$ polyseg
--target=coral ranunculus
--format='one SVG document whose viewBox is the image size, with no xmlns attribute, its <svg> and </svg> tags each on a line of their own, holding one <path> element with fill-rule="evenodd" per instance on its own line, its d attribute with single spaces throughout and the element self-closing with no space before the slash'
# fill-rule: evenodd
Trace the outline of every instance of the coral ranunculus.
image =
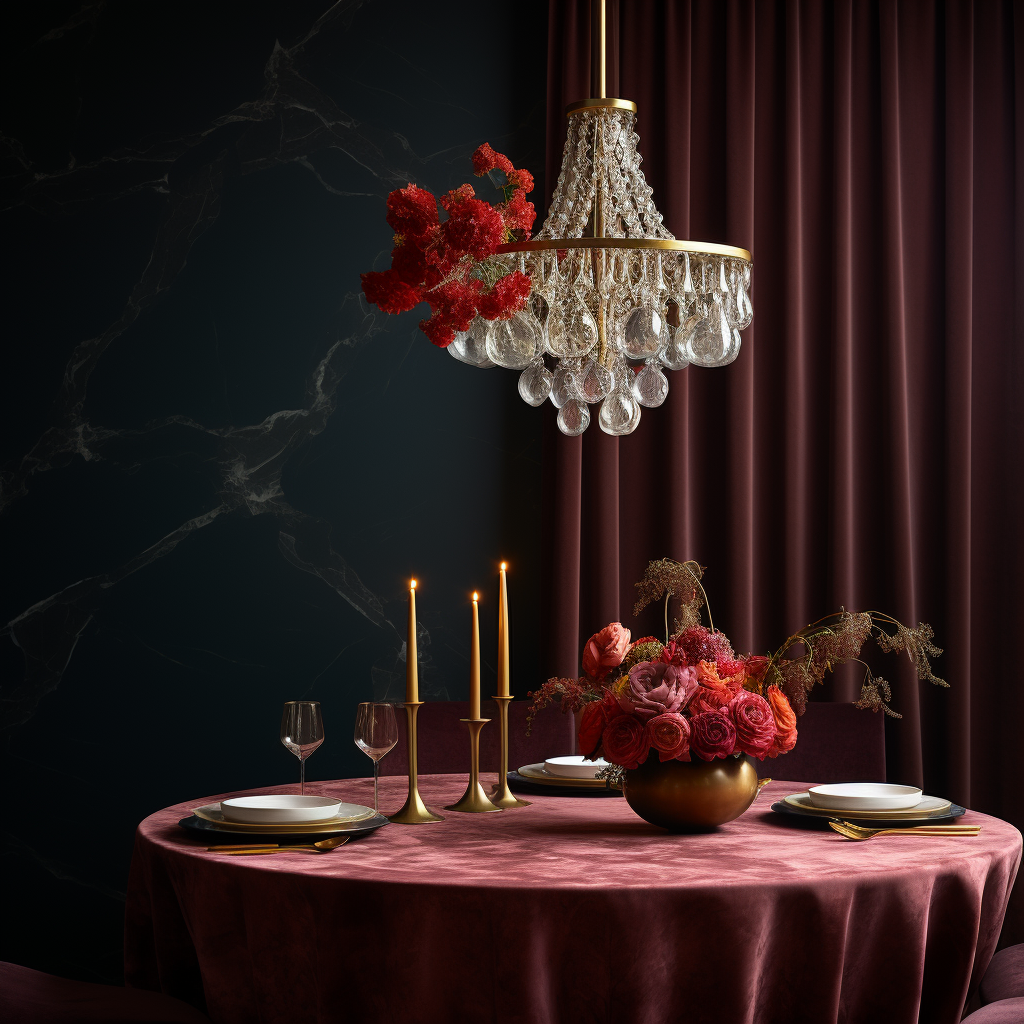
<svg viewBox="0 0 1024 1024">
<path fill-rule="evenodd" d="M 710 661 L 700 661 L 697 667 L 697 678 L 700 685 L 691 705 L 691 712 L 696 713 L 719 710 L 729 704 L 738 692 L 742 690 L 745 676 L 742 671 L 726 676 L 720 675 L 718 665 Z"/>
<path fill-rule="evenodd" d="M 582 659 L 583 670 L 589 676 L 599 681 L 603 680 L 611 670 L 618 667 L 622 662 L 630 643 L 630 631 L 619 623 L 615 622 L 610 624 L 591 637 L 584 649 Z"/>
<path fill-rule="evenodd" d="M 776 736 L 776 726 L 772 708 L 764 697 L 746 690 L 740 690 L 729 704 L 727 710 L 731 714 L 737 733 L 736 749 L 745 753 L 763 760 L 772 746 Z"/>
<path fill-rule="evenodd" d="M 626 769 L 635 769 L 645 760 L 650 750 L 651 745 L 646 726 L 634 715 L 622 714 L 608 722 L 602 737 L 602 743 L 605 759 Z"/>
<path fill-rule="evenodd" d="M 695 715 L 691 719 L 690 750 L 705 760 L 710 761 L 717 757 L 723 758 L 733 753 L 736 745 L 736 729 L 731 719 L 723 713 L 716 710 Z"/>
<path fill-rule="evenodd" d="M 689 720 L 679 713 L 665 713 L 649 719 L 648 728 L 651 744 L 659 753 L 660 762 L 675 759 L 686 761 L 690 760 L 689 746 L 690 730 Z"/>
<path fill-rule="evenodd" d="M 619 697 L 619 703 L 624 711 L 635 713 L 643 718 L 649 718 L 661 714 L 681 711 L 687 704 L 697 689 L 696 674 L 692 668 L 683 668 L 660 661 L 648 661 L 635 665 L 629 670 L 628 683 Z"/>
<path fill-rule="evenodd" d="M 767 754 L 768 758 L 773 758 L 792 749 L 797 740 L 797 734 L 796 715 L 785 694 L 776 685 L 772 685 L 767 688 L 765 695 L 772 710 L 776 726 L 776 735 L 772 745 Z"/>
</svg>

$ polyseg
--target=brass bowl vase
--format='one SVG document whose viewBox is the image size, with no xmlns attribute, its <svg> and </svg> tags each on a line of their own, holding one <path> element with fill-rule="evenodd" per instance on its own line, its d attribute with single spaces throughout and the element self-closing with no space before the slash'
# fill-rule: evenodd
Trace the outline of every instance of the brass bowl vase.
<svg viewBox="0 0 1024 1024">
<path fill-rule="evenodd" d="M 733 756 L 708 762 L 696 757 L 690 762 L 675 760 L 661 762 L 657 752 L 652 750 L 646 761 L 636 769 L 626 770 L 623 781 L 623 793 L 630 806 L 638 815 L 651 823 L 675 832 L 702 831 L 735 819 L 751 805 L 758 792 L 758 777 L 747 755 Z"/>
</svg>

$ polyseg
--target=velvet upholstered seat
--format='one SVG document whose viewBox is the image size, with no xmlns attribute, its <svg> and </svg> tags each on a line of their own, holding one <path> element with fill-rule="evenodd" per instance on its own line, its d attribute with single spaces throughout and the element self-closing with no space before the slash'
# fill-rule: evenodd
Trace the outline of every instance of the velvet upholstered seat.
<svg viewBox="0 0 1024 1024">
<path fill-rule="evenodd" d="M 1022 1024 L 1024 1020 L 1024 997 L 1018 997 L 1005 999 L 991 1003 L 982 1007 L 962 1020 L 962 1024 Z"/>
<path fill-rule="evenodd" d="M 798 722 L 799 740 L 794 750 L 775 759 L 755 763 L 760 777 L 824 783 L 846 781 L 886 781 L 883 716 L 856 708 L 850 703 L 811 702 Z M 468 702 L 426 702 L 418 713 L 418 769 L 421 774 L 464 772 L 468 770 L 468 733 L 460 719 L 468 716 Z M 536 715 L 530 735 L 526 736 L 527 701 L 513 701 L 509 706 L 509 765 L 511 769 L 575 750 L 573 718 L 551 705 Z M 493 701 L 483 701 L 481 715 L 493 721 L 481 731 L 481 771 L 496 771 L 498 760 L 497 710 Z M 405 713 L 398 709 L 399 741 L 393 751 L 381 761 L 381 773 L 387 775 L 405 774 L 408 770 Z"/>
<path fill-rule="evenodd" d="M 0 963 L 0 1020 L 12 1024 L 210 1024 L 209 1017 L 183 1002 L 160 993 L 67 980 L 11 963 Z"/>
<path fill-rule="evenodd" d="M 980 997 L 983 1004 L 989 1004 L 1007 999 L 1024 998 L 1024 944 L 1018 944 L 998 951 L 993 958 L 980 985 Z"/>
<path fill-rule="evenodd" d="M 467 772 L 469 764 L 469 743 L 467 727 L 459 720 L 468 716 L 469 702 L 425 702 L 418 712 L 418 770 L 421 775 Z M 547 757 L 571 753 L 574 749 L 573 719 L 571 715 L 563 715 L 557 707 L 549 706 L 539 713 L 534 720 L 530 735 L 526 736 L 526 719 L 530 701 L 512 701 L 509 706 L 509 768 L 513 770 L 520 766 L 542 761 Z M 480 732 L 480 770 L 485 773 L 497 771 L 499 756 L 498 713 L 495 701 L 483 700 L 481 706 L 481 717 L 492 719 Z M 392 752 L 379 763 L 382 775 L 407 774 L 406 717 L 403 710 L 396 709 L 399 726 L 399 740 Z"/>
<path fill-rule="evenodd" d="M 798 719 L 798 742 L 793 750 L 774 759 L 755 762 L 759 776 L 794 781 L 825 783 L 859 781 L 886 782 L 884 719 L 882 714 L 856 708 L 852 703 L 808 702 L 804 715 Z"/>
</svg>

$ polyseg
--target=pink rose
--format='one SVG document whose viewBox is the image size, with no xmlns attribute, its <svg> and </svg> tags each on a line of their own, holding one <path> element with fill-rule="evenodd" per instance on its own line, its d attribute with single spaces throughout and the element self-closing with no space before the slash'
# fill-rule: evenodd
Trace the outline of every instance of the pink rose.
<svg viewBox="0 0 1024 1024">
<path fill-rule="evenodd" d="M 666 713 L 682 711 L 697 688 L 696 674 L 692 668 L 683 668 L 660 661 L 638 663 L 630 670 L 626 686 L 618 696 L 620 706 L 628 713 L 633 712 L 644 718 Z"/>
<path fill-rule="evenodd" d="M 603 680 L 608 673 L 622 663 L 630 643 L 630 631 L 617 622 L 608 625 L 590 638 L 583 650 L 582 663 L 584 672 L 589 676 L 599 681 Z"/>
<path fill-rule="evenodd" d="M 609 722 L 602 736 L 602 746 L 606 759 L 627 769 L 635 769 L 645 760 L 650 750 L 650 741 L 645 724 L 635 716 L 623 714 Z"/>
<path fill-rule="evenodd" d="M 675 759 L 690 761 L 689 745 L 690 731 L 690 722 L 679 713 L 665 713 L 650 719 L 647 725 L 652 746 L 658 751 L 660 761 Z"/>
<path fill-rule="evenodd" d="M 730 718 L 724 713 L 717 711 L 710 711 L 695 715 L 691 720 L 690 750 L 705 760 L 710 761 L 716 757 L 723 758 L 734 752 L 736 741 L 736 729 Z"/>
<path fill-rule="evenodd" d="M 763 760 L 772 747 L 776 736 L 776 724 L 771 705 L 762 696 L 746 690 L 741 690 L 728 705 L 728 711 L 734 720 L 737 736 L 736 749 Z"/>
</svg>

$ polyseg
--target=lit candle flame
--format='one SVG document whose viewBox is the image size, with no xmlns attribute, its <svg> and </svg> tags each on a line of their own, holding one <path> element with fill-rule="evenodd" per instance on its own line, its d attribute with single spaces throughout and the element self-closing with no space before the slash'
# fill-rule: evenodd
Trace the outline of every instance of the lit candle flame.
<svg viewBox="0 0 1024 1024">
<path fill-rule="evenodd" d="M 475 592 L 474 591 L 472 600 L 477 603 L 479 599 L 479 596 L 477 592 Z"/>
<path fill-rule="evenodd" d="M 507 563 L 503 562 L 501 564 L 501 570 L 505 571 L 507 568 Z"/>
<path fill-rule="evenodd" d="M 417 581 L 413 578 L 410 582 L 410 588 L 411 590 L 415 590 L 417 585 Z"/>
</svg>

